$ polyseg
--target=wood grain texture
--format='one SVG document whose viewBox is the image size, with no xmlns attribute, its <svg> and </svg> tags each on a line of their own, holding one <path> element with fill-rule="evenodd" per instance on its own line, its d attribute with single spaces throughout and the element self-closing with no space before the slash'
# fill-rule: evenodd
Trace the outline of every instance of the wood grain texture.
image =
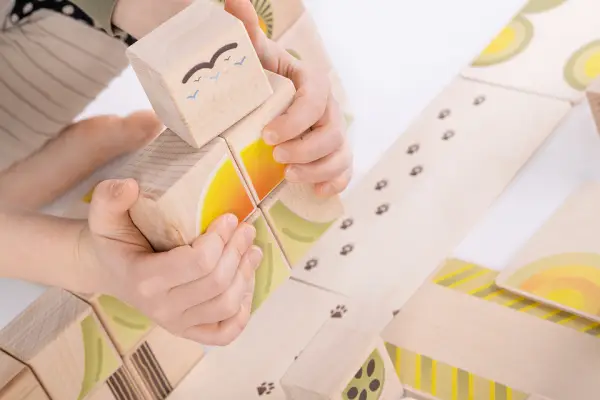
<svg viewBox="0 0 600 400">
<path fill-rule="evenodd" d="M 41 385 L 37 380 L 31 370 L 25 365 L 5 353 L 0 352 L 0 400 L 50 400 Z"/>
</svg>

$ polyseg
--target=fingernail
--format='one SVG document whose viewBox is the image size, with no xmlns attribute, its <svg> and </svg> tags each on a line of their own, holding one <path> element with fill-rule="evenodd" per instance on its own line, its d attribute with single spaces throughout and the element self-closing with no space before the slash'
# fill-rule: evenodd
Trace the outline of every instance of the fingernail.
<svg viewBox="0 0 600 400">
<path fill-rule="evenodd" d="M 291 180 L 289 181 L 294 181 L 298 179 L 298 172 L 297 167 L 292 166 L 288 166 L 286 169 L 285 174 L 286 179 Z"/>
<path fill-rule="evenodd" d="M 270 145 L 274 145 L 275 144 L 277 140 L 277 133 L 271 130 L 267 129 L 263 131 L 263 139 L 265 142 L 266 143 Z"/>
<path fill-rule="evenodd" d="M 246 226 L 244 234 L 248 241 L 252 242 L 254 239 L 256 234 L 256 230 L 253 225 L 249 225 L 247 226 Z"/>
<path fill-rule="evenodd" d="M 226 223 L 228 227 L 232 228 L 232 229 L 236 227 L 238 223 L 238 217 L 233 214 L 227 214 L 225 218 L 225 223 Z"/>
<path fill-rule="evenodd" d="M 288 156 L 288 152 L 286 150 L 279 147 L 276 147 L 273 152 L 273 156 L 275 160 L 276 161 L 280 163 L 284 163 L 286 160 Z"/>
<path fill-rule="evenodd" d="M 125 180 L 115 180 L 111 185 L 110 191 L 112 196 L 115 197 L 120 197 L 123 192 L 126 182 Z"/>
<path fill-rule="evenodd" d="M 257 246 L 253 246 L 251 250 L 251 252 L 249 256 L 251 263 L 253 264 L 255 269 L 257 269 L 260 265 L 262 260 L 263 254 L 261 249 Z"/>
<path fill-rule="evenodd" d="M 331 194 L 334 190 L 334 189 L 333 185 L 329 184 L 325 184 L 321 186 L 319 191 L 322 196 L 327 196 Z"/>
</svg>

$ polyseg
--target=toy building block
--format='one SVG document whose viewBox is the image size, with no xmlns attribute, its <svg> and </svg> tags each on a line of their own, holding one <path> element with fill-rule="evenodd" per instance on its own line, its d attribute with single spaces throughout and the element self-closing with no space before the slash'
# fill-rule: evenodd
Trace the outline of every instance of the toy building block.
<svg viewBox="0 0 600 400">
<path fill-rule="evenodd" d="M 398 379 L 395 369 L 387 353 L 385 346 L 378 333 L 370 333 L 350 327 L 343 323 L 344 320 L 332 319 L 326 323 L 294 362 L 281 380 L 281 384 L 289 400 L 319 399 L 326 400 L 359 399 L 403 399 L 404 390 Z"/>
<path fill-rule="evenodd" d="M 124 380 L 128 375 L 122 371 L 122 362 L 92 310 L 87 304 L 68 292 L 57 289 L 49 289 L 0 332 L 0 348 L 10 355 L 28 366 L 39 380 L 49 397 L 53 399 L 77 399 L 120 400 L 123 393 L 134 395 L 138 392 L 132 381 Z"/>
<path fill-rule="evenodd" d="M 600 45 L 595 15 L 600 11 L 600 5 L 596 2 L 588 0 L 578 1 L 542 1 L 536 0 L 530 2 L 489 44 L 462 74 L 468 78 L 505 87 L 562 99 L 576 103 L 584 98 L 583 92 L 586 88 L 600 72 L 596 59 L 600 53 Z M 569 35 L 562 34 L 561 27 L 568 27 Z"/>
<path fill-rule="evenodd" d="M 261 203 L 260 207 L 279 242 L 288 262 L 292 268 L 318 240 L 335 222 L 343 213 L 343 205 L 339 196 L 319 197 L 315 194 L 312 185 L 292 183 L 285 181 L 277 188 Z"/>
<path fill-rule="evenodd" d="M 161 121 L 193 147 L 202 147 L 264 102 L 273 92 L 242 22 L 215 4 L 197 0 L 127 49 L 127 54 L 142 86 Z"/>
<path fill-rule="evenodd" d="M 49 400 L 49 398 L 31 370 L 26 366 L 7 354 L 0 351 L 0 400 Z"/>
<path fill-rule="evenodd" d="M 344 318 L 350 313 L 345 306 L 347 299 L 335 294 L 291 280 L 287 280 L 271 294 L 270 298 L 253 315 L 245 329 L 237 339 L 227 346 L 211 349 L 206 355 L 170 395 L 169 400 L 188 400 L 200 395 L 204 398 L 218 400 L 263 398 L 285 400 L 285 394 L 279 384 L 280 380 L 290 366 L 326 321 L 332 318 Z"/>
<path fill-rule="evenodd" d="M 165 400 L 188 373 L 204 356 L 204 348 L 201 344 L 185 339 L 174 336 L 160 327 L 155 327 L 142 342 L 128 355 L 124 359 L 127 369 L 144 394 L 144 399 L 151 400 Z"/>
<path fill-rule="evenodd" d="M 255 274 L 255 282 L 254 295 L 252 303 L 252 312 L 258 309 L 274 290 L 287 280 L 291 274 L 290 268 L 280 247 L 267 222 L 265 217 L 261 211 L 258 209 L 248 218 L 247 222 L 253 224 L 256 230 L 256 236 L 254 244 L 262 249 L 263 255 L 262 261 Z"/>
<path fill-rule="evenodd" d="M 289 52 L 293 56 L 298 59 L 303 61 L 307 65 L 324 73 L 328 73 L 332 68 L 332 63 L 319 33 L 319 30 L 311 14 L 307 11 L 302 15 L 288 31 L 277 40 L 277 43 Z"/>
<path fill-rule="evenodd" d="M 285 165 L 276 162 L 273 157 L 273 147 L 265 143 L 262 139 L 262 132 L 265 126 L 276 117 L 285 112 L 292 102 L 295 94 L 295 88 L 291 80 L 284 77 L 267 71 L 267 75 L 274 94 L 265 102 L 254 111 L 227 130 L 222 136 L 228 144 L 235 159 L 249 187 L 254 199 L 258 203 L 264 199 L 284 179 Z"/>
<path fill-rule="evenodd" d="M 260 26 L 264 33 L 271 39 L 276 40 L 284 34 L 287 30 L 291 28 L 298 19 L 302 16 L 305 11 L 303 0 L 251 0 L 258 16 Z M 223 5 L 226 0 L 213 0 L 217 3 Z"/>
<path fill-rule="evenodd" d="M 500 274 L 496 280 L 497 285 L 531 299 L 589 319 L 600 323 L 600 245 L 592 238 L 600 233 L 600 218 L 595 211 L 600 200 L 600 183 L 586 183 L 578 188 L 519 251 L 506 268 Z"/>
<path fill-rule="evenodd" d="M 199 150 L 189 146 L 171 130 L 167 129 L 114 175 L 120 178 L 135 178 L 140 187 L 140 197 L 130 212 L 132 220 L 149 241 L 156 251 L 162 251 L 190 243 L 202 233 L 214 219 L 225 213 L 234 213 L 241 222 L 253 211 L 254 206 L 247 188 L 224 140 L 220 138 L 216 138 Z"/>
<path fill-rule="evenodd" d="M 444 90 L 398 140 L 378 163 L 345 199 L 345 215 L 302 258 L 292 270 L 292 277 L 351 297 L 369 295 L 377 288 L 380 293 L 389 289 L 394 302 L 402 303 L 427 277 L 464 237 L 510 183 L 536 150 L 554 130 L 571 108 L 566 102 L 473 82 L 459 78 Z M 393 287 L 402 281 L 403 287 Z"/>
<path fill-rule="evenodd" d="M 586 91 L 586 96 L 594 121 L 597 130 L 600 132 L 600 78 L 593 81 Z"/>
<path fill-rule="evenodd" d="M 483 294 L 465 293 L 427 281 L 399 312 L 382 334 L 383 339 L 404 385 L 433 395 L 441 399 L 452 398 L 454 392 L 460 398 L 525 400 L 533 393 L 555 400 L 586 399 L 593 398 L 600 388 L 600 383 L 595 372 L 600 368 L 600 350 L 597 337 L 579 332 L 552 321 L 559 313 L 554 314 L 547 319 L 537 318 L 518 309 L 520 302 L 503 305 L 482 298 Z"/>
</svg>

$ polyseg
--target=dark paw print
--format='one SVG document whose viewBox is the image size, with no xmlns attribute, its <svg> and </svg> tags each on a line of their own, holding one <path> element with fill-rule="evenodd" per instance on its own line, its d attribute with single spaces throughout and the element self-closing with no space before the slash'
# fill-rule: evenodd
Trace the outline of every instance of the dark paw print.
<svg viewBox="0 0 600 400">
<path fill-rule="evenodd" d="M 332 318 L 342 318 L 345 313 L 347 312 L 347 308 L 343 305 L 337 305 L 336 308 L 330 311 L 331 317 Z"/>
<path fill-rule="evenodd" d="M 274 383 L 270 382 L 264 382 L 259 386 L 257 387 L 257 391 L 259 395 L 260 396 L 267 395 L 271 394 L 275 387 Z"/>
<path fill-rule="evenodd" d="M 352 244 L 348 244 L 344 246 L 343 246 L 340 252 L 340 254 L 345 256 L 353 251 L 354 247 Z"/>
<path fill-rule="evenodd" d="M 307 261 L 304 268 L 305 270 L 310 271 L 315 268 L 316 268 L 318 264 L 318 260 L 313 258 Z"/>
<path fill-rule="evenodd" d="M 379 206 L 378 206 L 375 213 L 378 215 L 381 215 L 385 213 L 389 210 L 389 204 L 383 204 Z"/>
<path fill-rule="evenodd" d="M 353 219 L 351 218 L 346 218 L 342 223 L 340 227 L 341 229 L 345 230 L 352 226 L 353 224 Z"/>
<path fill-rule="evenodd" d="M 407 154 L 412 154 L 416 153 L 419 149 L 420 148 L 418 144 L 414 144 L 410 146 L 409 146 L 407 150 Z"/>
<path fill-rule="evenodd" d="M 423 167 L 421 166 L 416 166 L 411 170 L 410 175 L 412 176 L 416 176 L 423 172 Z"/>
<path fill-rule="evenodd" d="M 382 384 L 380 380 L 373 376 L 376 368 L 375 362 L 372 358 L 366 366 L 361 367 L 356 373 L 354 377 L 355 380 L 363 381 L 364 383 L 365 379 L 369 382 L 368 387 L 369 392 L 374 393 L 380 389 Z M 361 400 L 366 400 L 370 397 L 366 387 L 360 388 L 353 385 L 347 392 L 348 399 L 352 400 L 356 399 Z M 366 373 L 366 377 L 364 377 L 365 371 Z"/>
<path fill-rule="evenodd" d="M 400 311 L 399 309 L 392 311 L 392 313 L 394 317 L 397 316 Z"/>
<path fill-rule="evenodd" d="M 451 111 L 448 109 L 444 109 L 439 112 L 438 117 L 440 119 L 444 119 L 451 115 Z"/>
<path fill-rule="evenodd" d="M 481 95 L 474 99 L 473 104 L 476 106 L 482 104 L 486 100 L 485 96 Z"/>
<path fill-rule="evenodd" d="M 388 186 L 388 181 L 386 180 L 381 180 L 376 183 L 375 188 L 376 190 L 380 191 Z"/>
<path fill-rule="evenodd" d="M 455 132 L 453 130 L 449 130 L 445 132 L 444 133 L 442 136 L 442 140 L 448 140 L 455 136 Z"/>
</svg>

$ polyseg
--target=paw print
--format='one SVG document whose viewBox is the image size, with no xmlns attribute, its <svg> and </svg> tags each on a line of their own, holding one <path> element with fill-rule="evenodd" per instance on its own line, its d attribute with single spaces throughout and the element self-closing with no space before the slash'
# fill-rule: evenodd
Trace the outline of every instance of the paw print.
<svg viewBox="0 0 600 400">
<path fill-rule="evenodd" d="M 482 104 L 485 100 L 485 96 L 481 95 L 474 99 L 473 104 L 476 106 Z"/>
<path fill-rule="evenodd" d="M 259 386 L 257 387 L 257 391 L 259 395 L 260 396 L 267 395 L 271 394 L 275 387 L 274 383 L 270 382 L 264 382 Z"/>
<path fill-rule="evenodd" d="M 346 244 L 348 245 L 343 246 L 340 252 L 340 254 L 345 256 L 346 255 L 352 252 L 354 248 L 354 246 L 350 244 Z"/>
<path fill-rule="evenodd" d="M 352 226 L 353 224 L 353 219 L 351 218 L 346 218 L 342 223 L 340 227 L 341 229 L 345 230 Z"/>
<path fill-rule="evenodd" d="M 346 315 L 347 309 L 344 305 L 337 305 L 336 308 L 330 311 L 331 318 L 342 318 L 345 313 Z"/>
<path fill-rule="evenodd" d="M 315 268 L 316 268 L 318 264 L 318 260 L 313 258 L 307 261 L 304 268 L 305 270 L 310 271 Z"/>
<path fill-rule="evenodd" d="M 419 149 L 420 148 L 418 144 L 414 144 L 410 146 L 409 146 L 407 150 L 407 154 L 412 154 L 416 153 Z"/>
<path fill-rule="evenodd" d="M 397 316 L 400 311 L 398 308 L 397 310 L 393 310 L 392 313 L 394 317 Z"/>
<path fill-rule="evenodd" d="M 410 175 L 412 176 L 416 176 L 423 172 L 423 167 L 421 166 L 416 166 L 411 170 Z"/>
<path fill-rule="evenodd" d="M 442 136 L 442 140 L 448 140 L 453 137 L 455 136 L 455 132 L 453 130 L 449 130 L 445 132 L 444 133 Z"/>
<path fill-rule="evenodd" d="M 438 117 L 440 119 L 444 119 L 451 115 L 451 111 L 448 109 L 444 109 L 439 112 Z"/>
<path fill-rule="evenodd" d="M 375 213 L 378 215 L 381 215 L 385 213 L 389 210 L 389 204 L 383 204 L 378 207 L 377 208 Z"/>
<path fill-rule="evenodd" d="M 386 187 L 387 187 L 388 183 L 388 181 L 386 180 L 381 180 L 376 183 L 375 188 L 376 190 L 380 191 Z"/>
</svg>

